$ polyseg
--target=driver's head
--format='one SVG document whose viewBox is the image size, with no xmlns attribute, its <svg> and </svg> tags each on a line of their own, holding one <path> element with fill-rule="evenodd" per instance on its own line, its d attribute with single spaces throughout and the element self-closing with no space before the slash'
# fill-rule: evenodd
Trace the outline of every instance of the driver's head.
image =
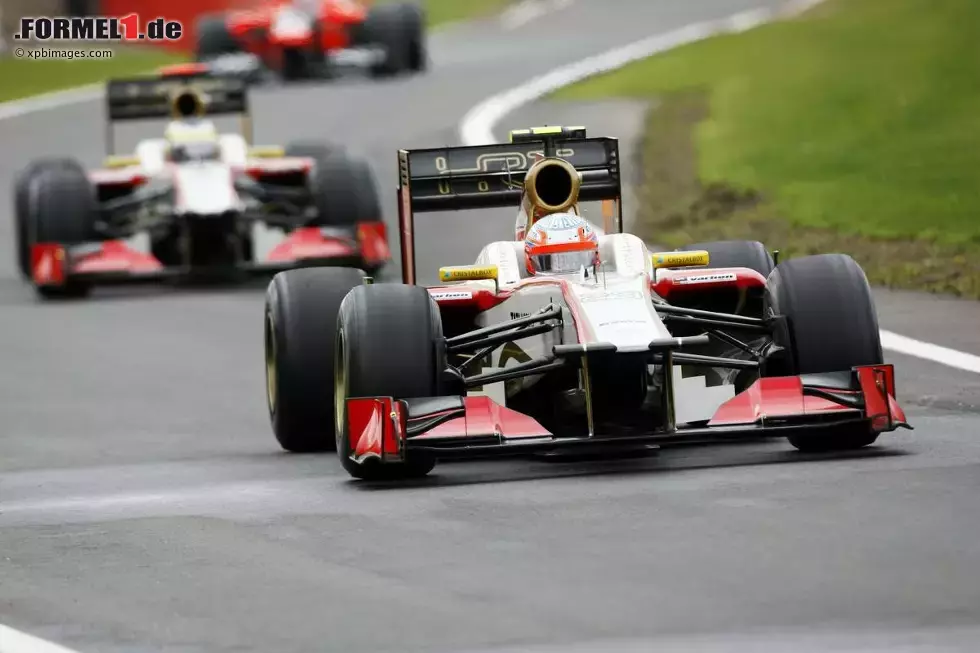
<svg viewBox="0 0 980 653">
<path fill-rule="evenodd" d="M 218 133 L 212 121 L 197 119 L 173 120 L 166 129 L 165 136 L 171 159 L 176 162 L 194 160 L 215 160 L 220 158 L 220 150 Z"/>
<path fill-rule="evenodd" d="M 573 213 L 561 213 L 546 216 L 537 221 L 529 231 L 525 240 L 525 255 L 527 271 L 530 275 L 543 274 L 565 274 L 576 273 L 597 263 L 598 259 L 598 235 L 585 219 Z"/>
</svg>

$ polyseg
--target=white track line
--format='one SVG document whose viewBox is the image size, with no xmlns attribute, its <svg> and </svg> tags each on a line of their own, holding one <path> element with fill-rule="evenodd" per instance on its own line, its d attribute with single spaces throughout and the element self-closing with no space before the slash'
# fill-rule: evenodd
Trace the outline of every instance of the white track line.
<svg viewBox="0 0 980 653">
<path fill-rule="evenodd" d="M 773 19 L 789 17 L 811 9 L 824 0 L 791 0 L 779 9 L 761 8 L 742 12 L 724 19 L 693 24 L 670 32 L 651 36 L 562 67 L 532 79 L 516 87 L 488 98 L 473 108 L 464 116 L 459 129 L 463 145 L 480 145 L 498 142 L 492 131 L 503 118 L 524 106 L 560 89 L 594 76 L 616 70 L 628 64 L 680 46 L 702 40 L 721 33 L 736 33 L 745 31 Z M 890 351 L 934 362 L 957 369 L 980 374 L 980 357 L 881 329 L 881 340 L 883 348 Z"/>
<path fill-rule="evenodd" d="M 104 87 L 100 84 L 84 86 L 33 96 L 27 98 L 0 103 L 0 120 L 18 117 L 28 114 L 54 109 L 87 101 L 97 100 L 104 95 Z"/>
<path fill-rule="evenodd" d="M 38 638 L 5 626 L 0 625 L 0 653 L 78 653 L 78 652 Z"/>
<path fill-rule="evenodd" d="M 882 348 L 887 350 L 906 355 L 938 363 L 946 366 L 965 371 L 980 374 L 980 356 L 963 352 L 931 343 L 914 339 L 884 330 L 880 330 Z"/>
</svg>

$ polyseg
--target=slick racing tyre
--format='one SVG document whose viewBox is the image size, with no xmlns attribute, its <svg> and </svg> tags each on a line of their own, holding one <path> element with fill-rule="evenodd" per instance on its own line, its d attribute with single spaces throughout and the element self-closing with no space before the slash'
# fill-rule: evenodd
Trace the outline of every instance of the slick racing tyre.
<svg viewBox="0 0 980 653">
<path fill-rule="evenodd" d="M 94 190 L 83 168 L 77 164 L 61 164 L 42 168 L 31 183 L 36 184 L 36 201 L 30 203 L 26 222 L 27 232 L 33 234 L 30 243 L 56 243 L 68 246 L 99 240 L 95 227 L 98 211 L 97 199 Z M 58 288 L 38 288 L 38 293 L 47 298 L 78 297 L 86 295 L 90 289 L 86 284 L 72 283 Z"/>
<path fill-rule="evenodd" d="M 757 241 L 716 241 L 692 244 L 682 247 L 677 251 L 694 251 L 703 250 L 708 251 L 711 268 L 734 267 L 748 268 L 757 271 L 764 277 L 768 277 L 775 266 L 772 256 L 762 243 Z"/>
<path fill-rule="evenodd" d="M 403 463 L 381 464 L 374 460 L 357 463 L 350 459 L 351 447 L 346 427 L 346 397 L 385 396 L 401 399 L 441 396 L 439 379 L 445 366 L 445 345 L 439 309 L 424 287 L 395 284 L 364 285 L 353 290 L 343 302 L 337 329 L 335 398 L 337 448 L 342 464 L 352 477 L 368 480 L 419 477 L 429 474 L 436 462 L 428 458 L 409 458 Z"/>
<path fill-rule="evenodd" d="M 785 329 L 778 329 L 774 336 L 775 344 L 786 349 L 790 355 L 786 367 L 779 373 L 797 375 L 847 371 L 856 366 L 884 363 L 876 312 L 869 284 L 861 267 L 849 256 L 842 254 L 824 254 L 793 259 L 779 264 L 768 279 L 765 301 L 768 314 L 785 316 Z M 875 442 L 877 435 L 863 426 L 830 432 L 801 433 L 789 437 L 790 444 L 803 451 L 824 451 L 862 448 Z"/>
<path fill-rule="evenodd" d="M 424 70 L 427 65 L 427 55 L 424 14 L 417 5 L 406 3 L 396 4 L 378 5 L 371 8 L 364 25 L 365 37 L 370 43 L 382 47 L 386 56 L 370 70 L 375 76 L 388 76 L 410 71 L 417 72 Z"/>
<path fill-rule="evenodd" d="M 333 410 L 335 350 L 334 343 L 339 311 L 345 296 L 353 289 L 364 284 L 364 272 L 349 268 L 305 268 L 279 273 L 273 278 L 267 290 L 265 307 L 265 361 L 268 410 L 275 435 L 283 449 L 298 453 L 334 450 L 336 445 L 335 423 Z"/>
<path fill-rule="evenodd" d="M 16 178 L 14 192 L 15 243 L 18 268 L 25 280 L 31 279 L 30 260 L 30 248 L 34 236 L 30 228 L 30 215 L 32 200 L 32 194 L 36 192 L 39 173 L 52 168 L 81 168 L 79 164 L 73 160 L 65 158 L 51 158 L 35 161 L 28 165 Z"/>
<path fill-rule="evenodd" d="M 317 213 L 316 225 L 328 227 L 353 227 L 364 221 L 376 221 L 381 219 L 380 197 L 372 171 L 367 161 L 338 149 L 324 157 L 317 157 L 316 167 L 312 173 L 310 181 L 313 200 Z"/>
<path fill-rule="evenodd" d="M 226 55 L 239 53 L 241 50 L 237 42 L 227 28 L 224 16 L 219 14 L 212 14 L 199 17 L 195 25 L 196 40 L 195 53 L 197 61 L 205 61 Z"/>
</svg>

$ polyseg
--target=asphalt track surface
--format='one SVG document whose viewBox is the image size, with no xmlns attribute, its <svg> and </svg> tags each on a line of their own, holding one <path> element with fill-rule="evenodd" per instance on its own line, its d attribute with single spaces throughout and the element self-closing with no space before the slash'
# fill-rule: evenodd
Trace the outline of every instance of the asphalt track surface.
<svg viewBox="0 0 980 653">
<path fill-rule="evenodd" d="M 664 452 L 659 458 L 628 462 L 550 464 L 517 462 L 446 465 L 425 482 L 394 490 L 349 482 L 333 456 L 289 456 L 277 450 L 265 415 L 261 358 L 261 291 L 103 291 L 87 302 L 44 305 L 16 278 L 10 246 L 0 256 L 0 622 L 83 651 L 446 651 L 835 650 L 977 650 L 980 632 L 980 376 L 897 356 L 900 393 L 917 431 L 882 437 L 881 445 L 852 456 L 802 456 L 780 441 Z M 431 75 L 379 84 L 355 81 L 256 93 L 257 135 L 266 143 L 305 137 L 335 138 L 368 155 L 387 191 L 394 186 L 394 149 L 455 143 L 458 119 L 478 101 L 529 76 L 635 38 L 753 7 L 759 0 L 580 0 L 541 22 L 506 31 L 493 21 L 450 29 L 435 37 Z M 91 102 L 0 122 L 0 205 L 9 206 L 9 187 L 17 168 L 31 157 L 69 152 L 94 165 L 102 156 L 100 105 Z M 883 328 L 979 354 L 977 304 L 883 291 L 877 297 Z M 418 257 L 425 279 L 440 265 L 471 260 L 483 242 L 509 235 L 509 215 L 425 216 Z M 505 129 L 538 118 L 532 112 L 508 118 Z M 11 243 L 10 222 L 1 221 L 0 241 Z M 386 196 L 387 218 L 394 217 L 393 191 Z"/>
</svg>

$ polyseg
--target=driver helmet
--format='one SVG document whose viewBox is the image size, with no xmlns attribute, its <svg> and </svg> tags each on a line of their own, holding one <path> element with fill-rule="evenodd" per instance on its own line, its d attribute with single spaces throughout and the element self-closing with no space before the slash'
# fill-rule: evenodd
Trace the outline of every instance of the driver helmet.
<svg viewBox="0 0 980 653">
<path fill-rule="evenodd" d="M 169 124 L 165 132 L 165 138 L 171 160 L 176 162 L 191 161 L 210 161 L 220 159 L 220 151 L 219 136 L 212 121 L 199 119 L 174 120 Z"/>
<path fill-rule="evenodd" d="M 546 216 L 538 220 L 530 229 L 525 239 L 525 257 L 527 270 L 530 275 L 545 274 L 564 274 L 577 273 L 598 263 L 598 235 L 592 227 L 585 219 L 574 213 L 560 213 Z"/>
</svg>

